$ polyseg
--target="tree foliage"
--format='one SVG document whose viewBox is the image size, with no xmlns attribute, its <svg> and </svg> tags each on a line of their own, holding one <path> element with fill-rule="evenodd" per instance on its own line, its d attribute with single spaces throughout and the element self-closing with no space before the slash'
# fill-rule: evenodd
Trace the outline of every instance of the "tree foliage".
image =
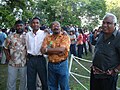
<svg viewBox="0 0 120 90">
<path fill-rule="evenodd" d="M 48 25 L 53 21 L 56 20 L 60 22 L 61 22 L 62 25 L 67 25 L 72 24 L 76 25 L 76 24 L 80 26 L 90 27 L 94 28 L 95 26 L 99 24 L 99 19 L 105 14 L 106 10 L 106 8 L 104 0 L 33 0 L 3 0 L 7 3 L 5 5 L 1 4 L 0 9 L 0 13 L 2 17 L 1 21 L 0 22 L 1 26 L 3 23 L 7 26 L 5 27 L 9 27 L 12 26 L 15 21 L 15 16 L 17 12 L 17 10 L 21 9 L 23 10 L 22 15 L 22 19 L 26 21 L 30 18 L 34 16 L 39 16 L 41 18 L 42 22 Z M 16 12 L 13 12 L 15 8 L 16 8 Z M 86 20 L 84 23 L 83 21 L 86 19 Z M 87 23 L 84 25 L 82 24 Z"/>
<path fill-rule="evenodd" d="M 55 20 L 56 20 L 60 21 L 63 25 L 72 24 L 76 24 L 80 26 L 81 26 L 82 21 L 83 19 L 83 17 L 87 19 L 86 23 L 89 24 L 93 27 L 94 27 L 99 24 L 99 19 L 105 14 L 106 10 L 106 6 L 104 0 L 56 0 L 58 1 L 54 0 L 49 0 L 41 1 L 43 0 L 38 0 L 37 6 L 36 7 L 40 12 L 36 14 L 39 16 L 43 19 L 43 21 L 47 20 L 46 23 L 49 23 Z M 92 25 L 91 24 L 89 23 L 92 23 Z M 80 18 L 81 16 L 82 18 Z M 86 26 L 88 26 L 87 24 Z"/>
<path fill-rule="evenodd" d="M 16 19 L 15 15 L 16 16 L 18 14 L 19 10 L 23 10 L 22 17 L 24 19 L 26 19 L 28 17 L 32 17 L 33 14 L 31 14 L 33 13 L 28 10 L 30 9 L 26 9 L 34 5 L 32 1 L 33 0 L 2 0 L 0 3 L 0 17 L 1 15 L 0 20 L 1 18 L 0 23 L 2 27 L 5 27 L 9 28 L 13 26 Z M 29 1 L 29 5 L 27 4 Z"/>
<path fill-rule="evenodd" d="M 106 0 L 107 12 L 110 12 L 116 15 L 118 20 L 119 25 L 120 23 L 120 0 Z"/>
</svg>

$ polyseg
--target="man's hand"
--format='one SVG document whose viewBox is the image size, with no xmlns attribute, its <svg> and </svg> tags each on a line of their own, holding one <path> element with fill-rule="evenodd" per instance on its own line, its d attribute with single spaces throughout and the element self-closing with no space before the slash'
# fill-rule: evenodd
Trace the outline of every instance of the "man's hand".
<svg viewBox="0 0 120 90">
<path fill-rule="evenodd" d="M 115 75 L 116 73 L 113 69 L 111 70 L 107 70 L 106 74 L 107 72 L 107 75 Z"/>
<path fill-rule="evenodd" d="M 44 33 L 45 31 L 47 34 L 51 34 L 50 33 L 48 29 L 44 29 Z"/>
<path fill-rule="evenodd" d="M 11 60 L 11 56 L 9 50 L 10 49 L 3 48 L 4 52 L 5 52 L 6 58 L 7 60 Z"/>
<path fill-rule="evenodd" d="M 62 52 L 57 55 L 59 56 L 63 56 L 65 54 Z"/>
<path fill-rule="evenodd" d="M 63 36 L 64 35 L 68 35 L 69 34 L 65 31 L 62 31 Z"/>
<path fill-rule="evenodd" d="M 11 56 L 9 55 L 7 55 L 6 58 L 7 60 L 11 60 Z"/>
</svg>

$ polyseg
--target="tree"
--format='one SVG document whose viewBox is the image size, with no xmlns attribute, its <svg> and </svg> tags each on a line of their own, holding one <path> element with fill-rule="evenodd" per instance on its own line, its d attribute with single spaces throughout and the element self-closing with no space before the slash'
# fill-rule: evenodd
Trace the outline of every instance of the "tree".
<svg viewBox="0 0 120 90">
<path fill-rule="evenodd" d="M 56 20 L 60 22 L 61 22 L 62 25 L 67 25 L 72 24 L 76 25 L 76 24 L 80 26 L 80 27 L 84 24 L 82 23 L 86 23 L 85 27 L 86 26 L 90 25 L 93 28 L 99 24 L 99 19 L 103 16 L 106 11 L 106 8 L 104 0 L 56 0 L 33 0 L 35 1 L 29 0 L 5 0 L 5 4 L 0 4 L 3 6 L 0 6 L 0 13 L 2 17 L 0 23 L 6 25 L 6 27 L 11 27 L 15 21 L 15 16 L 18 15 L 18 12 L 21 8 L 22 10 L 22 14 L 19 15 L 21 15 L 23 20 L 25 20 L 25 21 L 34 16 L 39 16 L 41 19 L 42 23 L 49 25 L 52 21 Z M 84 20 L 85 19 L 88 21 L 83 22 Z M 15 8 L 16 10 L 16 11 L 14 10 Z"/>
<path fill-rule="evenodd" d="M 118 20 L 119 25 L 120 23 L 120 12 L 119 14 L 120 10 L 120 0 L 106 0 L 107 12 L 110 12 L 116 15 Z"/>
<path fill-rule="evenodd" d="M 88 21 L 86 23 L 91 25 L 90 23 L 94 24 L 92 26 L 93 28 L 97 25 L 99 24 L 99 18 L 103 17 L 104 13 L 105 15 L 106 9 L 106 8 L 104 0 L 56 0 L 58 1 L 54 0 L 38 0 L 38 2 L 36 8 L 39 11 L 35 11 L 40 13 L 35 14 L 41 17 L 42 19 L 46 19 L 47 20 L 46 23 L 49 23 L 55 20 L 56 20 L 60 21 L 63 25 L 72 24 L 76 24 L 80 26 L 81 26 L 81 24 L 83 17 L 87 19 Z"/>
<path fill-rule="evenodd" d="M 31 11 L 28 9 L 26 9 L 34 5 L 34 2 L 31 0 L 4 0 L 0 2 L 0 12 L 1 18 L 0 16 L 1 21 L 0 19 L 0 25 L 1 23 L 2 27 L 6 28 L 10 28 L 13 27 L 14 23 L 16 19 L 16 17 L 14 16 L 20 17 L 24 19 L 28 17 L 29 17 L 29 18 L 33 16 L 32 11 Z M 29 4 L 30 5 L 27 4 L 28 2 Z"/>
</svg>

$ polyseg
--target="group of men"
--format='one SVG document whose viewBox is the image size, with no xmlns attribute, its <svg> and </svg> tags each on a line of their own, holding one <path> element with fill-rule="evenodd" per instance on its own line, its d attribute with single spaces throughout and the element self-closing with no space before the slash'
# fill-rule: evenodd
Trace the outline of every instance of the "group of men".
<svg viewBox="0 0 120 90">
<path fill-rule="evenodd" d="M 36 81 L 37 73 L 41 81 L 42 86 L 42 90 L 48 90 L 48 88 L 51 90 L 59 90 L 60 88 L 63 90 L 69 90 L 69 84 L 68 86 L 69 81 L 68 68 L 68 62 L 67 58 L 69 50 L 70 42 L 69 36 L 68 35 L 61 32 L 61 28 L 60 23 L 56 21 L 51 24 L 51 28 L 54 34 L 50 35 L 46 32 L 42 30 L 40 30 L 40 20 L 38 17 L 34 17 L 31 21 L 30 26 L 31 24 L 32 31 L 29 32 L 25 34 L 23 34 L 24 28 L 24 22 L 20 20 L 16 21 L 15 25 L 16 31 L 16 32 L 8 36 L 6 40 L 5 39 L 5 44 L 4 44 L 6 56 L 9 61 L 8 66 L 8 72 L 7 89 L 10 90 L 16 90 L 16 83 L 17 73 L 19 72 L 20 81 L 20 85 L 19 89 L 22 90 L 36 90 Z M 44 54 L 48 55 L 48 70 L 46 66 L 47 64 L 46 59 L 44 56 Z"/>
<path fill-rule="evenodd" d="M 30 24 L 32 29 L 32 31 L 25 34 L 23 34 L 24 29 L 24 25 L 23 21 L 20 20 L 16 21 L 15 25 L 16 29 L 16 32 L 12 34 L 6 39 L 4 44 L 5 52 L 6 56 L 9 61 L 8 68 L 8 74 L 7 89 L 10 90 L 16 90 L 16 82 L 17 74 L 19 71 L 20 81 L 20 85 L 19 89 L 22 90 L 36 90 L 36 77 L 38 73 L 38 75 L 41 81 L 42 85 L 42 90 L 69 90 L 69 78 L 68 65 L 68 61 L 67 59 L 71 42 L 69 36 L 61 31 L 61 27 L 59 22 L 57 21 L 52 22 L 51 27 L 51 29 L 53 33 L 54 34 L 50 35 L 46 32 L 42 30 L 40 30 L 40 19 L 36 17 L 31 20 Z M 91 69 L 90 90 L 116 90 L 117 81 L 118 77 L 118 74 L 120 70 L 120 42 L 119 44 L 120 38 L 120 33 L 116 28 L 117 20 L 116 16 L 110 13 L 109 13 L 104 16 L 102 25 L 102 29 L 103 29 L 99 36 L 99 37 L 95 46 L 95 51 L 93 59 L 93 64 L 91 67 Z M 48 67 L 46 67 L 47 63 L 45 58 L 44 55 L 48 55 Z"/>
</svg>

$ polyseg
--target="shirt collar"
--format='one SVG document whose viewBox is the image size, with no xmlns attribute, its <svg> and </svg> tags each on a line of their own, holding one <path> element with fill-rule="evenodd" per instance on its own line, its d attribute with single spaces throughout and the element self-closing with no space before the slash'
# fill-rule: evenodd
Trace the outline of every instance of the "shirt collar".
<svg viewBox="0 0 120 90">
<path fill-rule="evenodd" d="M 61 31 L 57 36 L 57 37 L 61 37 L 63 33 Z M 52 34 L 52 37 L 54 37 L 54 34 Z"/>
<path fill-rule="evenodd" d="M 36 33 L 36 35 L 41 32 L 40 28 Z M 33 32 L 33 31 L 32 29 L 32 34 L 35 35 Z"/>
<path fill-rule="evenodd" d="M 116 37 L 118 30 L 115 29 L 113 33 L 113 36 Z"/>
</svg>

